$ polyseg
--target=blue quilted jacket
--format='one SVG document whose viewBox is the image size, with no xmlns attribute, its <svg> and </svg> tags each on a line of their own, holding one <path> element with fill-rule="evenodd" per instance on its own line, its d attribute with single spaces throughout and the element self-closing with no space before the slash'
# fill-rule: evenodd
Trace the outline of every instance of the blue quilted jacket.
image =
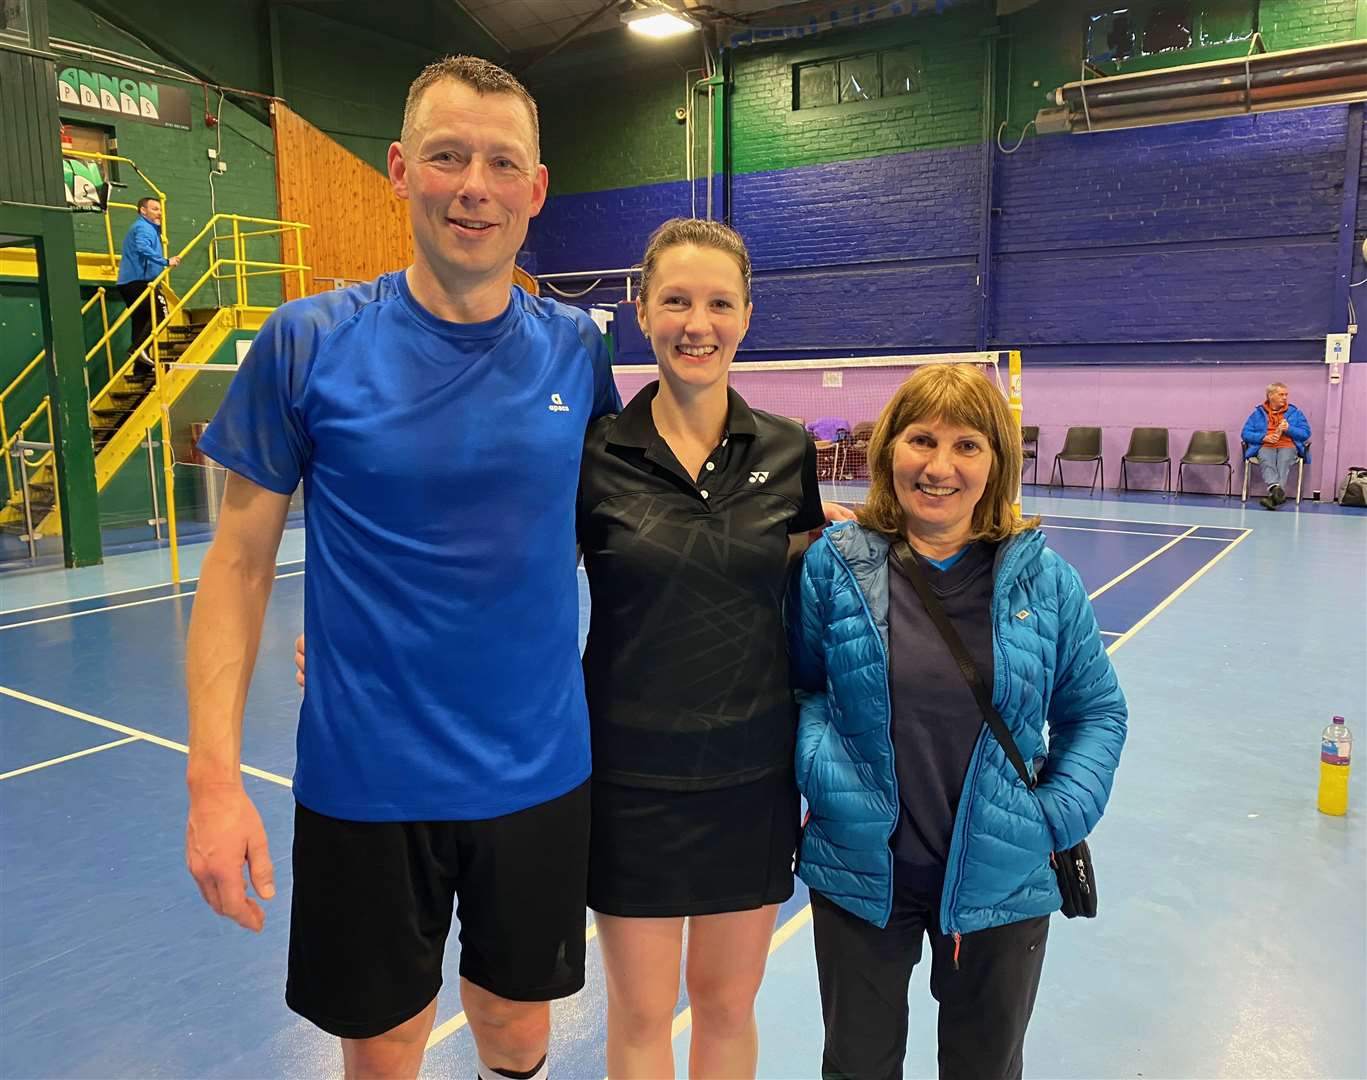
<svg viewBox="0 0 1367 1080">
<path fill-rule="evenodd" d="M 1241 439 L 1244 444 L 1244 458 L 1249 459 L 1257 457 L 1268 430 L 1269 416 L 1266 403 L 1261 403 L 1252 410 L 1241 432 Z M 1293 442 L 1298 456 L 1310 463 L 1309 443 L 1311 436 L 1310 424 L 1303 412 L 1293 404 L 1288 404 L 1285 414 L 1288 425 L 1287 434 Z"/>
<path fill-rule="evenodd" d="M 985 722 L 970 760 L 955 819 L 940 909 L 941 930 L 954 936 L 1050 913 L 1061 905 L 1049 853 L 1074 846 L 1092 831 L 1105 809 L 1126 732 L 1127 708 L 1077 570 L 1046 546 L 1041 531 L 1029 530 L 1000 545 L 994 570 L 992 699 L 1028 764 L 1033 763 L 1040 781 L 1033 792 L 1026 787 Z M 888 673 L 888 540 L 851 522 L 831 527 L 807 553 L 790 591 L 788 611 L 789 648 L 800 713 L 796 760 L 797 782 L 810 807 L 799 853 L 799 877 L 827 898 L 882 928 L 891 917 L 894 861 L 889 843 L 897 824 L 900 804 L 894 767 Z"/>
</svg>

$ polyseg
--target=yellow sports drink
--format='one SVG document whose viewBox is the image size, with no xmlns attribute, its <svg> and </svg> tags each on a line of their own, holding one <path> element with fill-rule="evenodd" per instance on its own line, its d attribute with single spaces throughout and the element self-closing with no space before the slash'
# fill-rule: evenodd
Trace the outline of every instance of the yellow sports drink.
<svg viewBox="0 0 1367 1080">
<path fill-rule="evenodd" d="M 1320 776 L 1317 805 L 1320 812 L 1330 815 L 1341 816 L 1347 813 L 1352 736 L 1342 717 L 1336 716 L 1322 732 Z"/>
</svg>

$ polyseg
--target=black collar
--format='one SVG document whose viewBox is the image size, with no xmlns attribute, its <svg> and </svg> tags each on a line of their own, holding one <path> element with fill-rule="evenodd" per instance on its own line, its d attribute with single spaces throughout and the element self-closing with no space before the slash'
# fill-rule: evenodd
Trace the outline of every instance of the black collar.
<svg viewBox="0 0 1367 1080">
<path fill-rule="evenodd" d="M 660 386 L 658 380 L 642 388 L 614 419 L 608 437 L 608 443 L 647 449 L 660 438 L 653 417 L 651 406 Z M 738 392 L 728 385 L 728 413 L 725 431 L 727 435 L 757 435 L 757 429 L 753 412 Z"/>
</svg>

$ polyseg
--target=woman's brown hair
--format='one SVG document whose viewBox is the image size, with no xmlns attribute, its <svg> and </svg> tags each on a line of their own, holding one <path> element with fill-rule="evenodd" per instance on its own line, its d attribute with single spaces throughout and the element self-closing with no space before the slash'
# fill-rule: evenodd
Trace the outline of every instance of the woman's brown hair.
<svg viewBox="0 0 1367 1080">
<path fill-rule="evenodd" d="M 908 425 L 916 422 L 939 421 L 973 429 L 985 435 L 993 456 L 986 487 L 973 512 L 970 540 L 1000 541 L 1039 524 L 1039 518 L 1022 521 L 1013 507 L 1022 465 L 1021 431 L 1000 390 L 977 368 L 969 364 L 937 364 L 921 367 L 897 389 L 877 420 L 868 449 L 870 487 L 867 501 L 857 512 L 860 525 L 889 536 L 903 536 L 906 516 L 897 498 L 891 475 L 894 444 Z"/>
<path fill-rule="evenodd" d="M 732 256 L 738 264 L 743 282 L 743 304 L 750 304 L 751 261 L 744 241 L 735 230 L 718 221 L 690 218 L 673 218 L 664 222 L 651 234 L 643 257 L 639 295 L 643 301 L 648 298 L 652 278 L 660 256 L 664 251 L 683 245 L 720 250 Z"/>
</svg>

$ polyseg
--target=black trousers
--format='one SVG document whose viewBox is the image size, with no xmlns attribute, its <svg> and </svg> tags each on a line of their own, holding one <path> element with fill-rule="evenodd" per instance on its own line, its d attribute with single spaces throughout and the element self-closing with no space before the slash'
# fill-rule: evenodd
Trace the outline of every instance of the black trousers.
<svg viewBox="0 0 1367 1080">
<path fill-rule="evenodd" d="M 117 289 L 126 306 L 132 308 L 129 321 L 131 328 L 130 348 L 135 351 L 151 334 L 153 319 L 151 307 L 146 300 L 133 306 L 148 285 L 149 281 L 136 281 L 118 285 Z M 153 298 L 157 306 L 157 320 L 164 319 L 168 310 L 165 298 L 158 289 L 153 291 Z"/>
<path fill-rule="evenodd" d="M 1016 1080 L 1022 1075 L 1022 1047 L 1041 973 L 1049 922 L 1046 916 L 963 935 L 956 967 L 954 939 L 940 932 L 937 906 L 907 889 L 895 889 L 890 924 L 883 930 L 839 907 L 815 891 L 811 892 L 814 934 L 825 1031 L 822 1080 L 891 1080 L 902 1077 L 908 1027 L 908 991 L 912 970 L 921 957 L 923 935 L 929 935 L 931 949 L 931 993 L 939 1005 L 938 1028 L 939 1076 L 946 1080 Z"/>
</svg>

